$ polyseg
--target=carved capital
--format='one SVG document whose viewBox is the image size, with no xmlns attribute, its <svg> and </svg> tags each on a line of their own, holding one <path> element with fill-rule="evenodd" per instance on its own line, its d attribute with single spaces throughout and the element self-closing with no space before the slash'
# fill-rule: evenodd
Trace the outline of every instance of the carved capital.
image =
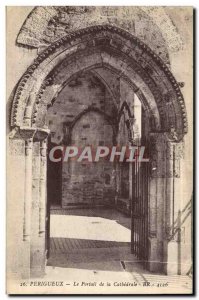
<svg viewBox="0 0 199 300">
<path fill-rule="evenodd" d="M 19 130 L 20 137 L 25 140 L 33 139 L 33 138 L 35 134 L 36 130 L 35 128 L 27 127 L 21 127 Z"/>
<path fill-rule="evenodd" d="M 184 146 L 183 142 L 174 142 L 173 140 L 169 139 L 167 133 L 162 132 L 164 133 L 151 133 L 150 136 L 150 153 L 151 171 L 151 175 L 152 177 L 167 178 L 175 177 L 179 178 L 180 176 L 180 161 L 184 156 Z"/>
<path fill-rule="evenodd" d="M 173 127 L 171 127 L 169 133 L 167 135 L 169 140 L 175 142 L 177 142 L 179 138 L 177 134 L 176 129 Z"/>
<path fill-rule="evenodd" d="M 34 141 L 41 141 L 46 140 L 46 139 L 48 136 L 50 132 L 50 130 L 46 129 L 40 129 L 40 128 L 36 130 L 34 137 Z"/>
<path fill-rule="evenodd" d="M 29 128 L 20 128 L 20 131 L 19 131 L 21 138 L 25 140 L 25 155 L 27 156 L 31 155 L 32 150 L 33 146 L 33 138 L 35 133 L 35 129 Z"/>
<path fill-rule="evenodd" d="M 156 238 L 157 236 L 157 232 L 155 231 L 150 230 L 149 233 L 149 238 Z"/>
</svg>

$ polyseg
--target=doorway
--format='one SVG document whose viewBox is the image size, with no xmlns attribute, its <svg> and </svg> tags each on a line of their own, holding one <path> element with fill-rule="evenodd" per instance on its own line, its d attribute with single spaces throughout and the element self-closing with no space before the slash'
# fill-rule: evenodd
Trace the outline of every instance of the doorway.
<svg viewBox="0 0 199 300">
<path fill-rule="evenodd" d="M 23 223 L 23 237 L 24 241 L 29 235 L 34 246 L 34 251 L 29 251 L 27 255 L 34 257 L 34 252 L 43 258 L 45 251 L 44 247 L 46 202 L 45 177 L 46 165 L 45 161 L 46 153 L 44 144 L 49 131 L 55 132 L 52 142 L 59 145 L 67 134 L 61 123 L 69 124 L 74 120 L 75 114 L 85 110 L 90 106 L 98 108 L 112 116 L 116 117 L 120 107 L 121 101 L 133 104 L 131 93 L 139 97 L 145 114 L 144 124 L 145 128 L 145 134 L 144 138 L 148 138 L 153 149 L 151 160 L 149 215 L 150 221 L 148 238 L 150 242 L 148 247 L 150 251 L 149 261 L 151 270 L 161 270 L 167 272 L 164 268 L 169 268 L 168 255 L 174 254 L 171 245 L 179 243 L 172 237 L 171 232 L 175 232 L 175 221 L 180 208 L 173 204 L 177 196 L 177 183 L 181 173 L 179 168 L 180 154 L 178 150 L 183 146 L 183 138 L 187 130 L 186 111 L 183 96 L 176 80 L 168 68 L 154 52 L 136 37 L 115 26 L 101 25 L 78 30 L 62 38 L 39 55 L 21 78 L 14 94 L 10 122 L 12 130 L 10 138 L 12 143 L 16 143 L 17 152 L 20 146 L 15 140 L 15 136 L 20 139 L 23 147 L 22 153 L 26 166 L 22 184 L 20 185 L 25 192 L 23 204 L 25 208 Z M 32 190 L 28 187 L 33 180 L 32 168 L 35 156 L 41 167 L 40 173 L 37 177 L 39 182 L 37 188 Z M 35 238 L 30 231 L 29 215 L 38 216 L 33 218 L 32 222 L 39 230 Z M 32 151 L 35 142 L 40 144 L 39 155 Z M 90 80 L 80 80 L 79 75 L 83 76 L 89 73 Z M 41 268 L 40 260 L 35 260 L 33 268 Z M 31 206 L 32 199 L 37 199 L 38 206 Z M 86 86 L 89 91 L 85 97 L 81 97 Z M 70 92 L 63 94 L 64 89 L 69 87 L 70 82 Z M 51 109 L 51 120 L 48 119 L 48 113 Z M 157 74 L 161 76 L 161 81 L 157 81 Z M 58 130 L 52 130 L 55 124 Z M 46 266 L 42 265 L 42 272 Z M 73 92 L 79 88 L 78 93 Z M 94 92 L 92 98 L 90 91 Z M 131 125 L 130 120 L 125 120 Z M 38 237 L 41 243 L 38 245 Z M 56 106 L 58 110 L 53 111 Z M 66 98 L 66 94 L 71 97 Z"/>
<path fill-rule="evenodd" d="M 54 163 L 49 159 L 49 155 L 48 157 L 47 162 L 47 197 L 49 204 L 50 207 L 59 207 L 61 206 L 62 194 L 62 161 L 57 161 L 59 162 Z M 51 136 L 49 136 L 48 141 L 48 152 L 50 152 L 56 145 L 56 144 L 51 142 Z M 58 154 L 61 155 L 61 154 L 62 153 Z"/>
<path fill-rule="evenodd" d="M 133 182 L 132 167 L 128 162 L 117 163 L 102 159 L 98 162 L 78 161 L 70 158 L 66 163 L 62 160 L 58 163 L 49 162 L 48 178 L 50 178 L 48 194 L 50 198 L 50 234 L 48 266 L 66 267 L 77 266 L 83 259 L 85 268 L 96 263 L 99 268 L 106 268 L 107 261 L 112 261 L 120 269 L 124 267 L 122 262 L 129 261 L 137 261 L 138 254 L 131 245 L 138 234 L 138 227 L 133 226 L 132 217 L 132 203 L 136 201 L 133 191 L 138 181 Z M 96 74 L 111 73 L 100 68 L 95 71 L 82 73 L 73 78 L 64 88 L 48 111 L 47 119 L 51 132 L 49 144 L 49 150 L 57 145 L 70 146 L 77 146 L 79 150 L 91 145 L 94 151 L 100 146 L 106 146 L 110 148 L 114 145 L 126 146 L 131 145 L 130 140 L 139 146 L 144 130 L 141 126 L 142 122 L 142 105 L 138 98 L 130 87 L 122 79 L 118 83 L 123 99 L 122 103 L 118 103 L 102 80 Z M 92 104 L 84 110 L 80 110 L 83 104 Z M 74 103 L 79 103 L 78 108 L 74 107 Z M 52 193 L 54 179 L 56 184 Z M 134 120 L 132 128 L 130 123 Z M 132 226 L 134 230 L 131 235 Z M 97 257 L 95 252 L 99 252 Z"/>
</svg>

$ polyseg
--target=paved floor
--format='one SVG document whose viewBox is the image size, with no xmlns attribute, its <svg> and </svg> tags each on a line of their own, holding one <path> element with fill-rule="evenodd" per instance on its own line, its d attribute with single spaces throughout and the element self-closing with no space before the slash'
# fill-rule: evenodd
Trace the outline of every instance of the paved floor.
<svg viewBox="0 0 199 300">
<path fill-rule="evenodd" d="M 191 279 L 187 276 L 166 276 L 158 274 L 150 274 L 130 251 L 130 218 L 119 212 L 109 209 L 97 208 L 99 209 L 91 209 L 55 210 L 51 212 L 51 220 L 50 234 L 51 238 L 50 245 L 50 256 L 48 260 L 45 279 L 48 280 L 64 280 L 64 292 L 69 293 L 138 293 L 190 293 L 191 291 Z M 60 289 L 60 293 L 63 293 L 63 289 Z"/>
<path fill-rule="evenodd" d="M 50 241 L 50 253 L 65 253 L 78 249 L 82 249 L 101 248 L 106 248 L 121 247 L 126 246 L 130 247 L 130 243 L 109 241 L 93 240 L 82 239 L 64 238 L 51 238 Z"/>
<path fill-rule="evenodd" d="M 123 259 L 132 260 L 136 260 L 134 256 L 130 252 L 130 240 L 131 236 L 130 227 L 130 218 L 118 211 L 106 208 L 97 208 L 93 209 L 75 209 L 66 211 L 66 210 L 51 210 L 50 243 L 50 257 L 48 261 L 48 265 L 70 267 L 83 261 L 84 268 L 90 269 L 90 263 L 97 263 L 100 269 L 110 269 L 107 264 L 107 261 L 118 262 L 119 270 L 122 268 L 121 262 Z M 116 269 L 114 265 L 112 269 Z"/>
</svg>

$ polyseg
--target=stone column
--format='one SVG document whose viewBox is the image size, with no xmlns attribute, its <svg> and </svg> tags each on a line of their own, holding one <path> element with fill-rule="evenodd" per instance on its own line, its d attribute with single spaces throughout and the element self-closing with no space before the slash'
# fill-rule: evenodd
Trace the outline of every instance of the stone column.
<svg viewBox="0 0 199 300">
<path fill-rule="evenodd" d="M 30 259 L 31 253 L 30 255 L 31 249 L 31 231 L 32 213 L 31 215 L 32 209 L 32 170 L 33 164 L 32 166 L 33 159 L 32 155 L 33 151 L 33 140 L 35 133 L 35 129 L 28 127 L 24 127 L 19 129 L 19 134 L 21 137 L 25 142 L 25 163 L 24 168 L 25 166 L 24 177 L 24 198 L 23 209 L 24 207 L 23 216 L 23 253 L 22 251 L 23 259 L 23 275 L 22 273 L 23 278 L 30 278 L 30 263 L 31 257 Z"/>
<path fill-rule="evenodd" d="M 47 171 L 47 160 L 46 156 L 47 148 L 47 141 L 48 131 L 38 129 L 34 137 L 34 142 L 38 144 L 39 148 L 38 155 L 37 159 L 39 159 L 37 166 L 32 166 L 40 169 L 36 172 L 38 175 L 38 193 L 35 194 L 35 206 L 33 202 L 32 209 L 32 213 L 34 217 L 32 228 L 31 251 L 31 277 L 41 277 L 45 274 L 46 254 L 46 247 L 47 249 L 46 240 L 46 227 L 47 205 L 47 179 L 46 175 Z"/>
<path fill-rule="evenodd" d="M 164 133 L 150 133 L 150 167 L 149 190 L 149 250 L 148 248 L 149 254 L 148 266 L 150 271 L 157 272 L 161 272 L 163 267 L 162 263 L 163 261 L 163 244 L 164 222 L 164 205 L 165 201 L 166 171 L 166 141 Z"/>
<path fill-rule="evenodd" d="M 24 208 L 23 229 L 23 240 L 26 241 L 30 241 L 31 227 L 31 215 L 32 195 L 32 157 L 33 143 L 33 139 L 35 132 L 35 130 L 30 128 L 22 128 L 24 129 L 20 129 L 20 134 L 25 141 L 25 173 L 24 194 Z"/>
<path fill-rule="evenodd" d="M 182 262 L 181 255 L 181 232 L 182 228 L 181 223 L 181 212 L 182 208 L 181 205 L 182 201 L 181 186 L 180 161 L 183 156 L 183 143 L 179 141 L 179 143 L 172 141 L 167 140 L 167 170 L 166 177 L 167 181 L 166 190 L 165 216 L 165 228 L 164 251 L 164 261 L 166 262 L 164 265 L 164 270 L 166 274 L 181 274 L 181 266 Z"/>
<path fill-rule="evenodd" d="M 150 135 L 150 156 L 151 164 L 149 208 L 149 269 L 152 271 L 159 271 L 168 274 L 181 274 L 181 199 L 183 195 L 181 195 L 180 166 L 180 160 L 182 156 L 182 142 L 177 142 L 173 140 L 165 133 L 154 133 Z"/>
<path fill-rule="evenodd" d="M 25 140 L 25 190 L 24 209 L 24 219 L 23 234 L 23 238 L 25 241 L 30 239 L 31 219 L 31 212 L 32 192 L 32 152 L 33 142 L 33 138 L 28 138 L 30 139 Z"/>
<path fill-rule="evenodd" d="M 7 265 L 7 273 L 10 278 L 30 278 L 30 215 L 31 192 L 28 188 L 29 183 L 31 180 L 31 163 L 32 141 L 33 132 L 20 132 L 19 127 L 15 127 L 10 133 L 7 143 L 7 147 L 8 151 L 7 156 L 7 172 L 8 176 L 7 181 L 7 220 L 9 220 L 7 228 L 8 243 L 7 244 L 7 254 L 9 258 Z"/>
<path fill-rule="evenodd" d="M 39 236 L 43 236 L 45 233 L 45 229 L 46 209 L 46 199 L 47 195 L 46 191 L 47 187 L 47 180 L 46 176 L 47 172 L 47 167 L 46 163 L 47 159 L 46 160 L 47 146 L 47 138 L 43 139 L 45 140 L 40 141 L 40 192 L 39 211 Z"/>
</svg>

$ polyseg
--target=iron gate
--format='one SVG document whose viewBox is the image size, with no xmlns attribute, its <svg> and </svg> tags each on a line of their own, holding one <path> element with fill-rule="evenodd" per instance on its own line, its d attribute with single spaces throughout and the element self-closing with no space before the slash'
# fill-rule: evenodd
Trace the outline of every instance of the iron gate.
<svg viewBox="0 0 199 300">
<path fill-rule="evenodd" d="M 148 201 L 149 197 L 149 162 L 140 162 L 137 160 L 132 163 L 132 182 L 133 180 L 132 188 L 132 192 L 131 215 L 131 252 L 136 255 L 137 259 L 147 262 L 148 258 L 148 209 L 149 205 Z"/>
</svg>

